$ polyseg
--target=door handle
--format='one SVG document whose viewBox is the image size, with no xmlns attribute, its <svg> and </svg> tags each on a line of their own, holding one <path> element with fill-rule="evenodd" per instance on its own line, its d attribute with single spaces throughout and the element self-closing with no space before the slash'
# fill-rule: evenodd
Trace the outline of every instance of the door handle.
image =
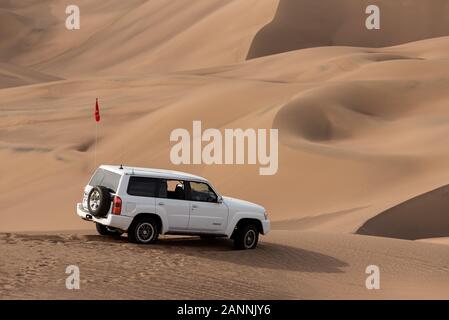
<svg viewBox="0 0 449 320">
<path fill-rule="evenodd" d="M 164 203 L 163 202 L 159 202 L 158 205 L 160 206 L 164 206 Z"/>
<path fill-rule="evenodd" d="M 197 209 L 199 207 L 196 205 L 192 205 L 192 209 Z"/>
</svg>

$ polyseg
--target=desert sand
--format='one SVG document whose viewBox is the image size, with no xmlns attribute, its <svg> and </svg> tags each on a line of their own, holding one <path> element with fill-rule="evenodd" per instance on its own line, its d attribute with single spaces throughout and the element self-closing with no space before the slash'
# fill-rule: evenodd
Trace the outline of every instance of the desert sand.
<svg viewBox="0 0 449 320">
<path fill-rule="evenodd" d="M 11 299 L 197 299 L 410 299 L 448 299 L 449 273 L 449 246 L 405 241 L 356 235 L 287 231 L 274 231 L 262 241 L 257 249 L 246 252 L 230 250 L 231 244 L 226 240 L 204 241 L 194 237 L 179 237 L 163 238 L 153 246 L 139 246 L 128 243 L 125 237 L 118 239 L 109 239 L 87 232 L 72 233 L 2 234 L 0 238 L 0 255 L 9 258 L 2 263 L 0 278 L 2 296 Z M 381 270 L 381 290 L 367 290 L 365 286 L 365 268 L 373 263 L 378 263 Z M 80 267 L 80 290 L 67 290 L 65 269 L 70 263 Z"/>
<path fill-rule="evenodd" d="M 289 298 L 449 298 L 449 247 L 446 239 L 449 235 L 449 149 L 446 141 L 449 130 L 449 32 L 445 1 L 395 1 L 405 6 L 420 4 L 423 22 L 404 32 L 389 32 L 372 38 L 356 31 L 358 5 L 353 8 L 348 0 L 331 20 L 328 1 L 277 1 L 239 0 L 183 1 L 109 0 L 107 5 L 87 0 L 79 1 L 82 19 L 80 31 L 67 31 L 64 26 L 67 1 L 31 0 L 24 5 L 4 0 L 0 5 L 0 201 L 3 205 L 0 214 L 0 298 Z M 74 206 L 81 198 L 84 186 L 98 163 L 177 169 L 208 177 L 222 193 L 262 204 L 267 208 L 274 230 L 254 252 L 231 252 L 226 241 L 203 242 L 195 238 L 164 238 L 155 247 L 141 247 L 96 236 L 93 226 L 78 219 Z M 273 176 L 259 176 L 258 166 L 174 166 L 170 161 L 170 132 L 177 128 L 191 128 L 193 120 L 202 120 L 204 128 L 279 128 L 279 172 Z M 313 38 L 299 43 L 286 35 L 305 34 L 291 3 L 314 10 L 306 16 L 319 23 L 322 34 L 306 33 Z M 64 288 L 65 266 L 78 263 L 87 274 L 81 285 L 87 289 L 73 294 Z M 365 288 L 365 268 L 372 263 L 382 268 L 382 290 L 370 291 Z M 92 113 L 96 96 L 100 98 L 101 118 L 95 162 L 95 124 Z M 385 24 L 389 27 L 404 7 L 390 5 Z M 412 12 L 399 22 L 404 26 L 417 17 Z M 142 284 L 151 282 L 155 290 L 150 294 Z M 283 27 L 294 25 L 297 31 L 287 33 Z M 215 270 L 214 276 L 203 278 L 206 270 Z M 104 290 L 112 285 L 118 290 Z M 273 35 L 280 41 L 269 41 Z"/>
</svg>

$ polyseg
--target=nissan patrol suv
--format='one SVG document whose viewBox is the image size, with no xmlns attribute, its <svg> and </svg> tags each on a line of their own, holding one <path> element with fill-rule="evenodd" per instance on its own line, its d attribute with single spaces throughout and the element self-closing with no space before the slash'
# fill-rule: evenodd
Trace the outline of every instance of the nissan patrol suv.
<svg viewBox="0 0 449 320">
<path fill-rule="evenodd" d="M 142 244 L 147 244 L 155 242 L 160 234 L 198 235 L 203 238 L 218 237 L 227 237 L 233 240 L 235 249 L 253 249 L 257 246 L 259 234 L 267 234 L 270 229 L 270 222 L 263 207 L 249 202 L 220 195 L 214 187 L 204 178 L 186 173 L 164 170 L 105 165 L 101 165 L 97 170 L 84 190 L 83 202 L 77 204 L 77 213 L 82 219 L 96 223 L 97 232 L 102 235 L 118 236 L 127 233 L 130 241 Z"/>
</svg>

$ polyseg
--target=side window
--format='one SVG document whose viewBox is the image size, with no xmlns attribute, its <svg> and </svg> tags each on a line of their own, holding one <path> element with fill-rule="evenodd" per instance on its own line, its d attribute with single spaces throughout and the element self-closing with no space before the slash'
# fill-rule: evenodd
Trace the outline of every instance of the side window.
<svg viewBox="0 0 449 320">
<path fill-rule="evenodd" d="M 161 183 L 159 191 L 159 196 L 160 198 L 164 198 L 180 200 L 185 200 L 185 185 L 184 181 L 174 180 L 162 180 Z"/>
<path fill-rule="evenodd" d="M 132 176 L 129 180 L 127 192 L 129 195 L 143 197 L 156 197 L 157 192 L 159 185 L 158 179 L 142 177 L 138 177 Z"/>
<path fill-rule="evenodd" d="M 210 202 L 217 202 L 217 198 L 218 198 L 214 191 L 212 190 L 208 184 L 204 183 L 194 182 L 190 182 L 191 196 L 191 200 L 193 201 Z"/>
</svg>

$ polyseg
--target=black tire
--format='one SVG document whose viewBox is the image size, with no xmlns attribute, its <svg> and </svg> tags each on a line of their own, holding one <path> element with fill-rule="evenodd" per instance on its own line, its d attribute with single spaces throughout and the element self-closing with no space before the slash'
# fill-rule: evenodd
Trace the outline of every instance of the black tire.
<svg viewBox="0 0 449 320">
<path fill-rule="evenodd" d="M 157 241 L 159 235 L 159 231 L 158 224 L 154 218 L 150 217 L 143 217 L 133 222 L 128 231 L 128 238 L 130 242 L 141 244 L 149 244 L 153 243 Z"/>
<path fill-rule="evenodd" d="M 110 229 L 107 227 L 98 223 L 96 223 L 96 228 L 97 232 L 101 235 L 106 236 L 120 237 L 123 233 L 123 232 L 116 230 Z"/>
<path fill-rule="evenodd" d="M 256 225 L 252 224 L 245 224 L 238 228 L 234 237 L 234 249 L 240 250 L 255 249 L 258 243 L 259 233 L 259 229 Z"/>
<path fill-rule="evenodd" d="M 87 200 L 89 213 L 93 216 L 97 218 L 101 218 L 106 217 L 110 209 L 112 198 L 110 192 L 107 188 L 100 186 L 95 186 L 90 192 Z"/>
</svg>

